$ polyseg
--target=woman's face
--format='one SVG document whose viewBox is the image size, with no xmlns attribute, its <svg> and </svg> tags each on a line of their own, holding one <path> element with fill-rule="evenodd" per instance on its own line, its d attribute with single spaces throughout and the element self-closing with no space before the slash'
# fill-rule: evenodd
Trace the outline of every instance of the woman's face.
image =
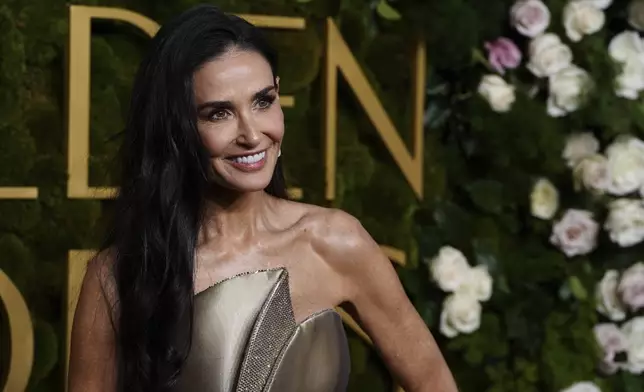
<svg viewBox="0 0 644 392">
<path fill-rule="evenodd" d="M 270 182 L 276 163 L 284 131 L 283 113 L 279 103 L 278 88 L 269 64 L 261 55 L 252 51 L 232 50 L 204 65 L 194 74 L 194 88 L 198 117 L 198 131 L 208 152 L 215 175 L 215 181 L 221 186 L 240 192 L 249 192 L 263 190 Z"/>
</svg>

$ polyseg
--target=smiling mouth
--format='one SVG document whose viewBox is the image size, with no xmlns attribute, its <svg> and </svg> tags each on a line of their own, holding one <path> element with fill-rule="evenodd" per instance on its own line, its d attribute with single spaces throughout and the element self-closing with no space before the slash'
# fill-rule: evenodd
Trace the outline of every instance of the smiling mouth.
<svg viewBox="0 0 644 392">
<path fill-rule="evenodd" d="M 266 150 L 253 154 L 241 156 L 231 157 L 225 159 L 227 159 L 237 163 L 243 163 L 250 164 L 255 163 L 264 159 L 266 155 Z"/>
<path fill-rule="evenodd" d="M 233 157 L 225 158 L 231 165 L 243 171 L 250 172 L 259 170 L 263 167 L 266 162 L 266 150 L 257 153 L 241 156 L 237 156 Z"/>
</svg>

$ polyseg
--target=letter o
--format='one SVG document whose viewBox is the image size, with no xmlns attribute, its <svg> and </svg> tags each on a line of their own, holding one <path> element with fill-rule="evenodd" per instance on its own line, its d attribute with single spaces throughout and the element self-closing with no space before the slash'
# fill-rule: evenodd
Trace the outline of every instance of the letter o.
<svg viewBox="0 0 644 392">
<path fill-rule="evenodd" d="M 1 269 L 0 272 L 0 299 L 4 304 L 8 317 L 11 354 L 9 363 L 8 374 L 3 391 L 8 392 L 22 391 L 26 390 L 33 365 L 34 353 L 34 346 L 33 327 L 29 311 L 24 298 L 10 279 Z"/>
</svg>

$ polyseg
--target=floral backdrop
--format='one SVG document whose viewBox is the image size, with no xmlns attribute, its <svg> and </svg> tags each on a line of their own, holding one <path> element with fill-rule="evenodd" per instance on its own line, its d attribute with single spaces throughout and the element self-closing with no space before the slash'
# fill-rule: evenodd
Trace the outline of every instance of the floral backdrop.
<svg viewBox="0 0 644 392">
<path fill-rule="evenodd" d="M 463 390 L 511 391 L 560 391 L 573 392 L 644 391 L 644 199 L 644 109 L 640 95 L 644 88 L 644 44 L 639 32 L 644 30 L 644 1 L 582 0 L 555 1 L 527 0 L 486 2 L 448 1 L 424 7 L 438 25 L 421 21 L 413 11 L 421 2 L 401 0 L 391 4 L 399 10 L 396 16 L 416 23 L 412 26 L 427 36 L 434 69 L 428 90 L 427 128 L 441 146 L 430 159 L 446 165 L 436 198 L 422 204 L 415 217 L 422 262 L 413 273 L 405 271 L 402 277 L 426 319 L 440 334 Z M 436 288 L 429 289 L 421 282 L 425 270 Z"/>
<path fill-rule="evenodd" d="M 288 132 L 283 151 L 289 183 L 303 189 L 305 202 L 324 204 L 324 172 L 320 164 L 321 70 L 324 42 L 324 18 L 333 18 L 403 137 L 411 146 L 410 106 L 405 104 L 410 82 L 408 50 L 419 36 L 425 38 L 428 56 L 425 121 L 424 199 L 417 200 L 345 84 L 340 83 L 337 192 L 333 205 L 356 215 L 378 242 L 406 250 L 409 264 L 397 270 L 413 303 L 438 340 L 462 391 L 644 392 L 644 103 L 640 95 L 644 90 L 644 0 L 266 0 L 260 1 L 212 0 L 228 12 L 299 16 L 307 19 L 306 31 L 270 34 L 281 55 L 284 93 L 295 95 L 297 106 L 284 111 Z M 0 186 L 22 184 L 40 187 L 37 201 L 0 201 L 0 265 L 26 297 L 34 322 L 37 351 L 29 391 L 59 391 L 62 384 L 65 268 L 67 249 L 90 249 L 98 242 L 103 212 L 109 210 L 109 202 L 69 200 L 65 195 L 65 101 L 64 86 L 67 9 L 64 1 L 5 0 L 0 7 Z M 147 38 L 110 23 L 94 23 L 92 41 L 91 185 L 109 184 L 132 77 Z M 351 391 L 390 391 L 392 382 L 374 352 L 349 331 L 352 366 Z M 82 4 L 128 8 L 161 22 L 199 1 L 86 0 Z M 7 345 L 0 345 L 0 359 L 7 358 Z M 7 342 L 6 329 L 0 329 L 0 343 Z"/>
</svg>

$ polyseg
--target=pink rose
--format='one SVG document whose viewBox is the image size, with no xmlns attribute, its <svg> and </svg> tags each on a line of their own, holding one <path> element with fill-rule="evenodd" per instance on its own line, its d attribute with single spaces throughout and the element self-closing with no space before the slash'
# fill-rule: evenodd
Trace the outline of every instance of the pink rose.
<svg viewBox="0 0 644 392">
<path fill-rule="evenodd" d="M 521 62 L 522 56 L 520 51 L 514 43 L 514 42 L 509 39 L 504 37 L 500 37 L 494 41 L 485 43 L 485 47 L 488 51 L 488 60 L 490 64 L 498 73 L 503 74 L 505 73 L 505 69 L 515 69 Z"/>
<path fill-rule="evenodd" d="M 593 330 L 595 335 L 596 340 L 602 351 L 602 357 L 599 368 L 606 374 L 613 374 L 620 368 L 620 364 L 615 361 L 617 354 L 622 353 L 626 353 L 627 349 L 627 340 L 625 335 L 614 323 L 603 323 L 595 326 Z"/>
<path fill-rule="evenodd" d="M 634 312 L 644 308 L 644 263 L 638 262 L 633 265 L 622 274 L 621 280 L 618 286 L 618 291 L 624 304 L 625 304 Z"/>
<path fill-rule="evenodd" d="M 599 228 L 598 224 L 593 218 L 592 213 L 588 211 L 575 209 L 568 209 L 560 220 L 554 224 L 550 240 L 551 243 L 561 249 L 567 257 L 571 257 L 590 253 L 596 246 L 596 240 Z"/>
<path fill-rule="evenodd" d="M 545 31 L 549 25 L 551 17 L 550 11 L 544 3 L 540 0 L 518 0 L 512 7 L 510 12 L 511 22 L 516 30 L 523 35 L 528 37 L 533 38 L 539 35 Z"/>
</svg>

